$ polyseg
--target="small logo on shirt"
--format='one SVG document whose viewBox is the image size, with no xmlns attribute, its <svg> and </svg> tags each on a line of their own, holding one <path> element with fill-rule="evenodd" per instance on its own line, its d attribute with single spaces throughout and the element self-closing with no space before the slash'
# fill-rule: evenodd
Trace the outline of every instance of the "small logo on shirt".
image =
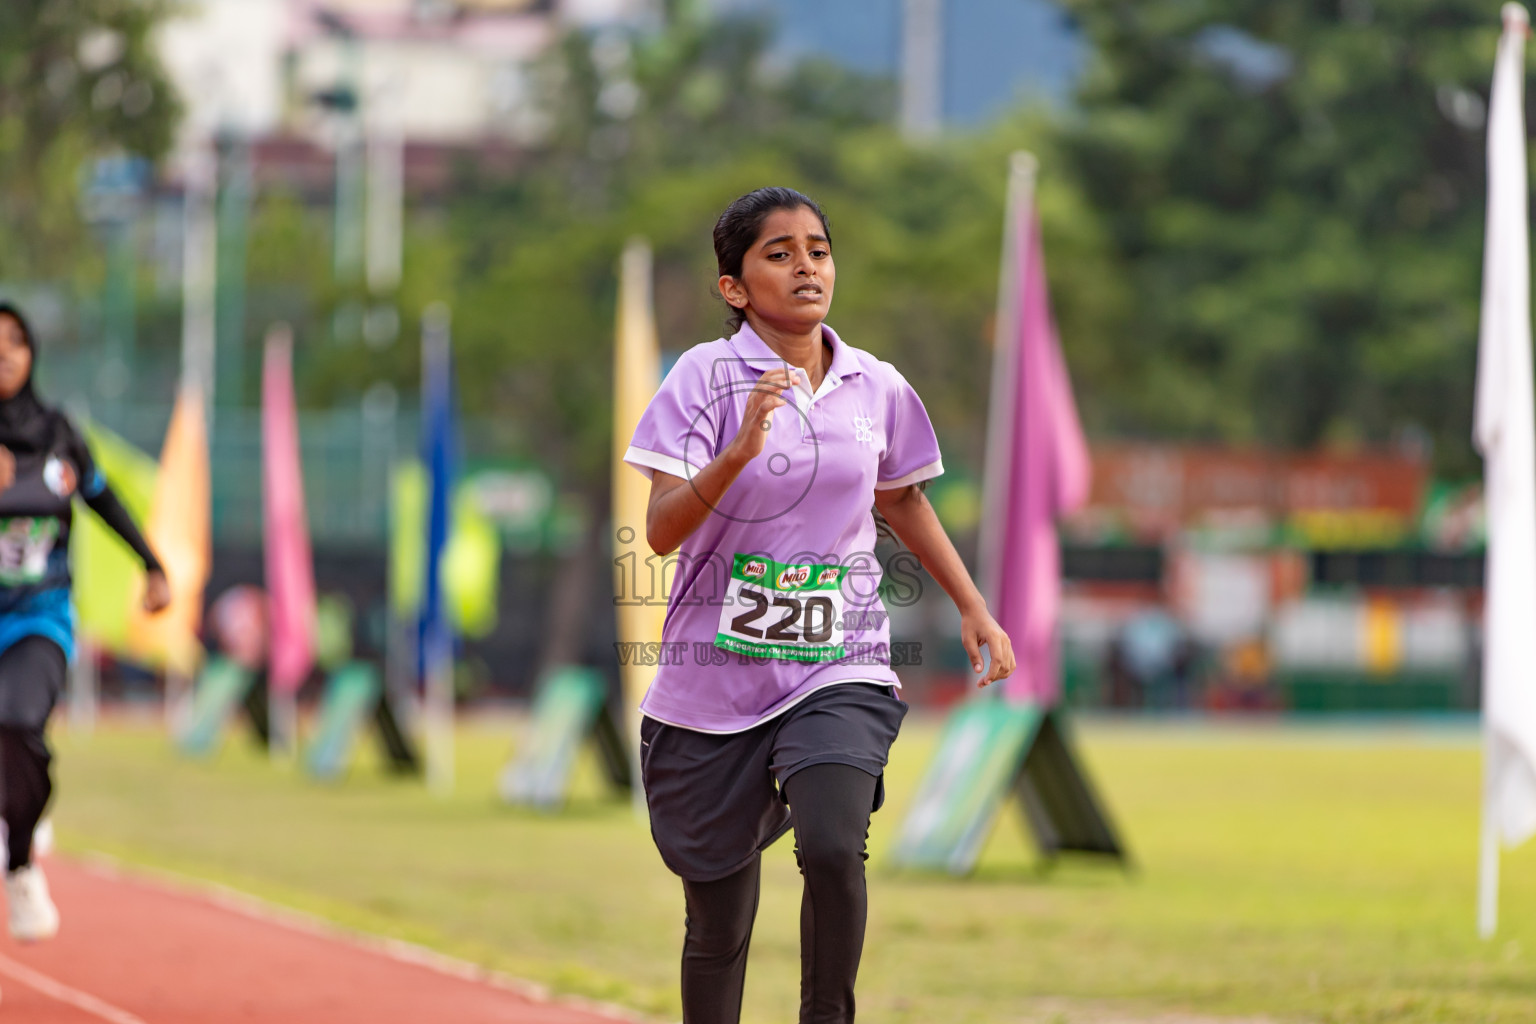
<svg viewBox="0 0 1536 1024">
<path fill-rule="evenodd" d="M 853 424 L 855 431 L 855 440 L 866 445 L 870 444 L 875 440 L 872 428 L 872 417 L 853 417 Z"/>
<path fill-rule="evenodd" d="M 806 583 L 810 575 L 810 567 L 805 565 L 800 567 L 787 567 L 780 574 L 777 581 L 777 589 L 790 589 L 799 587 Z"/>
<path fill-rule="evenodd" d="M 766 572 L 768 567 L 766 563 L 762 561 L 748 561 L 743 567 L 742 571 L 744 576 L 751 578 L 755 578 L 763 576 Z"/>
<path fill-rule="evenodd" d="M 828 568 L 821 571 L 818 577 L 818 585 L 824 585 L 830 582 L 837 582 L 841 570 L 840 568 Z"/>
<path fill-rule="evenodd" d="M 55 456 L 50 456 L 44 465 L 43 480 L 49 491 L 59 497 L 68 497 L 74 492 L 76 483 L 73 467 Z"/>
</svg>

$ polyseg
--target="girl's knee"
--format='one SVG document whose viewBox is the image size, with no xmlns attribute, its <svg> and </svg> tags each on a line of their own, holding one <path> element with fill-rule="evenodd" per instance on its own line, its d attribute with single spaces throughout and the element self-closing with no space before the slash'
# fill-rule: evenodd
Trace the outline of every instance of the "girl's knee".
<svg viewBox="0 0 1536 1024">
<path fill-rule="evenodd" d="M 807 829 L 796 836 L 796 860 L 802 874 L 831 879 L 842 878 L 862 878 L 867 855 L 865 830 L 842 829 Z"/>
<path fill-rule="evenodd" d="M 687 945 L 703 955 L 710 956 L 730 955 L 750 939 L 753 922 L 751 914 L 734 913 L 729 915 L 713 914 L 702 915 L 690 914 L 685 917 Z"/>
<path fill-rule="evenodd" d="M 20 758 L 46 766 L 51 763 L 52 755 L 48 746 L 43 725 L 16 725 L 0 723 L 0 755 L 8 759 Z"/>
<path fill-rule="evenodd" d="M 689 945 L 715 953 L 727 953 L 738 948 L 750 938 L 758 902 L 758 864 L 754 863 L 731 878 L 705 883 L 684 883 L 686 916 L 685 925 Z"/>
</svg>

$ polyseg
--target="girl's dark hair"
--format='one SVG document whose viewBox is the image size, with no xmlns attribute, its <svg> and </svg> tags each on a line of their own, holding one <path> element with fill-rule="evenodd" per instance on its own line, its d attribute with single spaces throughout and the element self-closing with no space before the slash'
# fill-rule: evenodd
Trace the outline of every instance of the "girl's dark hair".
<svg viewBox="0 0 1536 1024">
<path fill-rule="evenodd" d="M 14 452 L 47 452 L 55 449 L 61 437 L 74 437 L 73 431 L 60 411 L 42 404 L 33 387 L 33 374 L 29 375 L 17 393 L 0 403 L 0 433 L 6 447 Z M 34 369 L 37 352 L 36 337 L 29 322 L 16 306 L 8 302 L 0 302 L 0 317 L 12 317 L 20 329 L 23 342 L 33 355 Z"/>
<path fill-rule="evenodd" d="M 35 336 L 29 322 L 17 307 L 8 301 L 0 301 L 0 316 L 8 316 L 15 320 L 20 329 L 27 348 L 31 350 L 35 357 L 36 351 Z"/>
<path fill-rule="evenodd" d="M 713 230 L 713 240 L 719 276 L 741 277 L 744 256 L 761 234 L 762 226 L 769 214 L 782 209 L 808 208 L 817 215 L 830 242 L 830 228 L 826 214 L 813 199 L 793 189 L 784 187 L 763 187 L 748 193 L 731 202 L 718 219 Z M 731 306 L 727 322 L 733 333 L 745 323 L 745 311 Z"/>
</svg>

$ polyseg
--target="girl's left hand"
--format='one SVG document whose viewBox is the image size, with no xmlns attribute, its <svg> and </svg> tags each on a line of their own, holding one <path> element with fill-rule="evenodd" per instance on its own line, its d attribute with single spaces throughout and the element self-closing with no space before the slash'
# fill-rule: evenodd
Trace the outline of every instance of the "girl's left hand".
<svg viewBox="0 0 1536 1024">
<path fill-rule="evenodd" d="M 1015 669 L 1016 663 L 1009 637 L 993 617 L 985 609 L 962 615 L 961 630 L 962 644 L 969 655 L 975 672 L 982 673 L 984 665 L 980 651 L 982 645 L 987 646 L 991 664 L 984 678 L 977 683 L 978 687 L 984 687 L 997 680 L 1008 677 Z"/>
<path fill-rule="evenodd" d="M 167 578 L 163 571 L 155 570 L 146 573 L 142 606 L 144 611 L 149 614 L 155 614 L 161 611 L 169 605 L 171 598 L 170 590 Z"/>
</svg>

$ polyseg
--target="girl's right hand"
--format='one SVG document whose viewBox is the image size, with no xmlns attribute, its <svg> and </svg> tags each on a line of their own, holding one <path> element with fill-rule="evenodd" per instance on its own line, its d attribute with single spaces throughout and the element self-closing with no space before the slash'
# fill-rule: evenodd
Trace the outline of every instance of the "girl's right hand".
<svg viewBox="0 0 1536 1024">
<path fill-rule="evenodd" d="M 157 569 L 146 571 L 145 586 L 142 603 L 143 610 L 147 613 L 153 615 L 165 609 L 170 603 L 172 596 L 166 575 L 162 570 Z"/>
<path fill-rule="evenodd" d="M 0 491 L 7 489 L 14 483 L 16 468 L 15 458 L 12 452 L 7 448 L 0 446 Z"/>
<path fill-rule="evenodd" d="M 800 370 L 791 367 L 773 369 L 764 373 L 748 396 L 740 428 L 731 445 L 745 462 L 759 456 L 764 449 L 774 410 L 788 403 L 783 394 L 800 379 Z"/>
</svg>

